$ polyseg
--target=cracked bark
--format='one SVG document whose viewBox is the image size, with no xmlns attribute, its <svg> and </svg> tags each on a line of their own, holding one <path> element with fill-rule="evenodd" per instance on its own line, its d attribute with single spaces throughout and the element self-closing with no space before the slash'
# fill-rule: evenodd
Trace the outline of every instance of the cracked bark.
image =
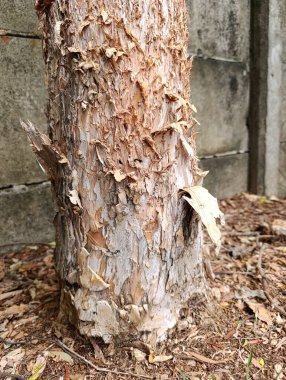
<svg viewBox="0 0 286 380">
<path fill-rule="evenodd" d="M 201 251 L 202 238 L 201 225 L 182 195 L 181 189 L 196 184 L 199 178 L 195 153 L 193 107 L 190 103 L 189 73 L 191 64 L 187 57 L 187 27 L 185 2 L 181 0 L 163 0 L 157 3 L 150 0 L 101 0 L 97 1 L 85 0 L 72 1 L 56 0 L 36 3 L 43 26 L 43 46 L 49 86 L 49 102 L 48 106 L 49 138 L 37 132 L 30 123 L 25 125 L 36 154 L 50 177 L 58 210 L 55 220 L 56 234 L 56 265 L 62 284 L 62 309 L 83 335 L 100 337 L 108 343 L 115 337 L 138 336 L 151 343 L 164 339 L 168 330 L 174 327 L 182 309 L 188 307 L 190 299 L 196 294 L 204 292 Z"/>
</svg>

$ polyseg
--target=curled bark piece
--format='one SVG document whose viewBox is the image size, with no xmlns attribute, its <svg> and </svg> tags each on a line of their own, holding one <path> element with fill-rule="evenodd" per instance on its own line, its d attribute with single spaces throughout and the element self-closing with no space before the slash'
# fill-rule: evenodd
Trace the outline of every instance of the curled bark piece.
<svg viewBox="0 0 286 380">
<path fill-rule="evenodd" d="M 215 244 L 219 247 L 221 243 L 221 233 L 216 223 L 216 220 L 219 219 L 222 224 L 224 223 L 223 214 L 219 209 L 217 199 L 212 196 L 208 191 L 208 190 L 200 186 L 191 186 L 193 187 L 184 188 L 184 191 L 188 193 L 191 197 L 184 196 L 183 198 L 190 204 L 199 215 L 208 232 L 211 239 Z"/>
<path fill-rule="evenodd" d="M 56 148 L 52 146 L 50 139 L 44 134 L 38 131 L 29 120 L 27 123 L 21 121 L 22 128 L 26 131 L 27 135 L 32 146 L 32 148 L 38 159 L 41 165 L 44 169 L 49 179 L 54 180 L 57 176 L 60 165 L 65 164 L 69 164 L 66 156 L 59 152 Z"/>
</svg>

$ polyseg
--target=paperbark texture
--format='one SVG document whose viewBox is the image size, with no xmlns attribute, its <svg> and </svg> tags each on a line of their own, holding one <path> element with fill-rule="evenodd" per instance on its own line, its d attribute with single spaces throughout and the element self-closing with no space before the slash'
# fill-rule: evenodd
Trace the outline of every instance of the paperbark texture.
<svg viewBox="0 0 286 380">
<path fill-rule="evenodd" d="M 196 184 L 198 173 L 194 148 L 194 122 L 191 113 L 189 78 L 190 62 L 187 57 L 187 27 L 185 1 L 181 0 L 76 0 L 36 2 L 43 25 L 43 41 L 49 89 L 48 117 L 49 125 L 49 138 L 36 132 L 29 123 L 26 128 L 40 160 L 50 177 L 58 210 L 55 220 L 56 232 L 56 265 L 62 285 L 62 308 L 83 335 L 101 337 L 107 344 L 115 337 L 137 336 L 151 342 L 164 338 L 168 329 L 172 328 L 194 294 L 201 293 L 204 288 L 201 253 L 201 226 L 190 206 L 182 197 L 184 188 Z"/>
</svg>

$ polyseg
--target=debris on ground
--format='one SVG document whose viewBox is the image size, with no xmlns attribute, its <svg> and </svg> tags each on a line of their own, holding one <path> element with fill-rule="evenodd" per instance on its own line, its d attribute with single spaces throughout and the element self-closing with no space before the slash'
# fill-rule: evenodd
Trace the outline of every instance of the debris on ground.
<svg viewBox="0 0 286 380">
<path fill-rule="evenodd" d="M 221 227 L 222 241 L 219 255 L 207 234 L 205 234 L 204 261 L 210 290 L 209 298 L 213 299 L 215 306 L 211 308 L 205 306 L 201 299 L 193 300 L 188 314 L 178 324 L 177 330 L 172 333 L 168 340 L 153 350 L 139 342 L 131 347 L 127 345 L 119 348 L 103 345 L 96 341 L 87 342 L 70 326 L 60 324 L 57 318 L 59 302 L 59 287 L 53 261 L 53 245 L 26 246 L 18 252 L 11 252 L 0 256 L 0 379 L 50 380 L 119 379 L 199 380 L 248 379 L 286 379 L 286 201 L 273 197 L 262 197 L 244 193 L 220 202 L 220 207 L 225 215 L 225 226 Z"/>
</svg>

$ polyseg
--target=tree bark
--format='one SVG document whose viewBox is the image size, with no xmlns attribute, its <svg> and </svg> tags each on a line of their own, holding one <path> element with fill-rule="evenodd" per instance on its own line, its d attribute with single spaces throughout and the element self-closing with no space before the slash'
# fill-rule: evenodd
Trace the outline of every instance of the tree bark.
<svg viewBox="0 0 286 380">
<path fill-rule="evenodd" d="M 135 336 L 150 342 L 164 339 L 168 330 L 173 327 L 193 296 L 204 291 L 201 250 L 202 239 L 201 224 L 189 204 L 183 199 L 184 189 L 197 183 L 200 177 L 195 156 L 193 107 L 190 102 L 189 74 L 191 63 L 187 56 L 187 42 L 188 38 L 185 2 L 181 0 L 97 0 L 56 0 L 36 3 L 43 23 L 43 41 L 49 89 L 48 117 L 49 127 L 49 138 L 37 132 L 30 123 L 26 127 L 39 159 L 50 177 L 57 206 L 55 221 L 56 233 L 56 265 L 62 285 L 62 308 L 84 336 L 101 338 L 107 343 L 114 339 Z"/>
</svg>

